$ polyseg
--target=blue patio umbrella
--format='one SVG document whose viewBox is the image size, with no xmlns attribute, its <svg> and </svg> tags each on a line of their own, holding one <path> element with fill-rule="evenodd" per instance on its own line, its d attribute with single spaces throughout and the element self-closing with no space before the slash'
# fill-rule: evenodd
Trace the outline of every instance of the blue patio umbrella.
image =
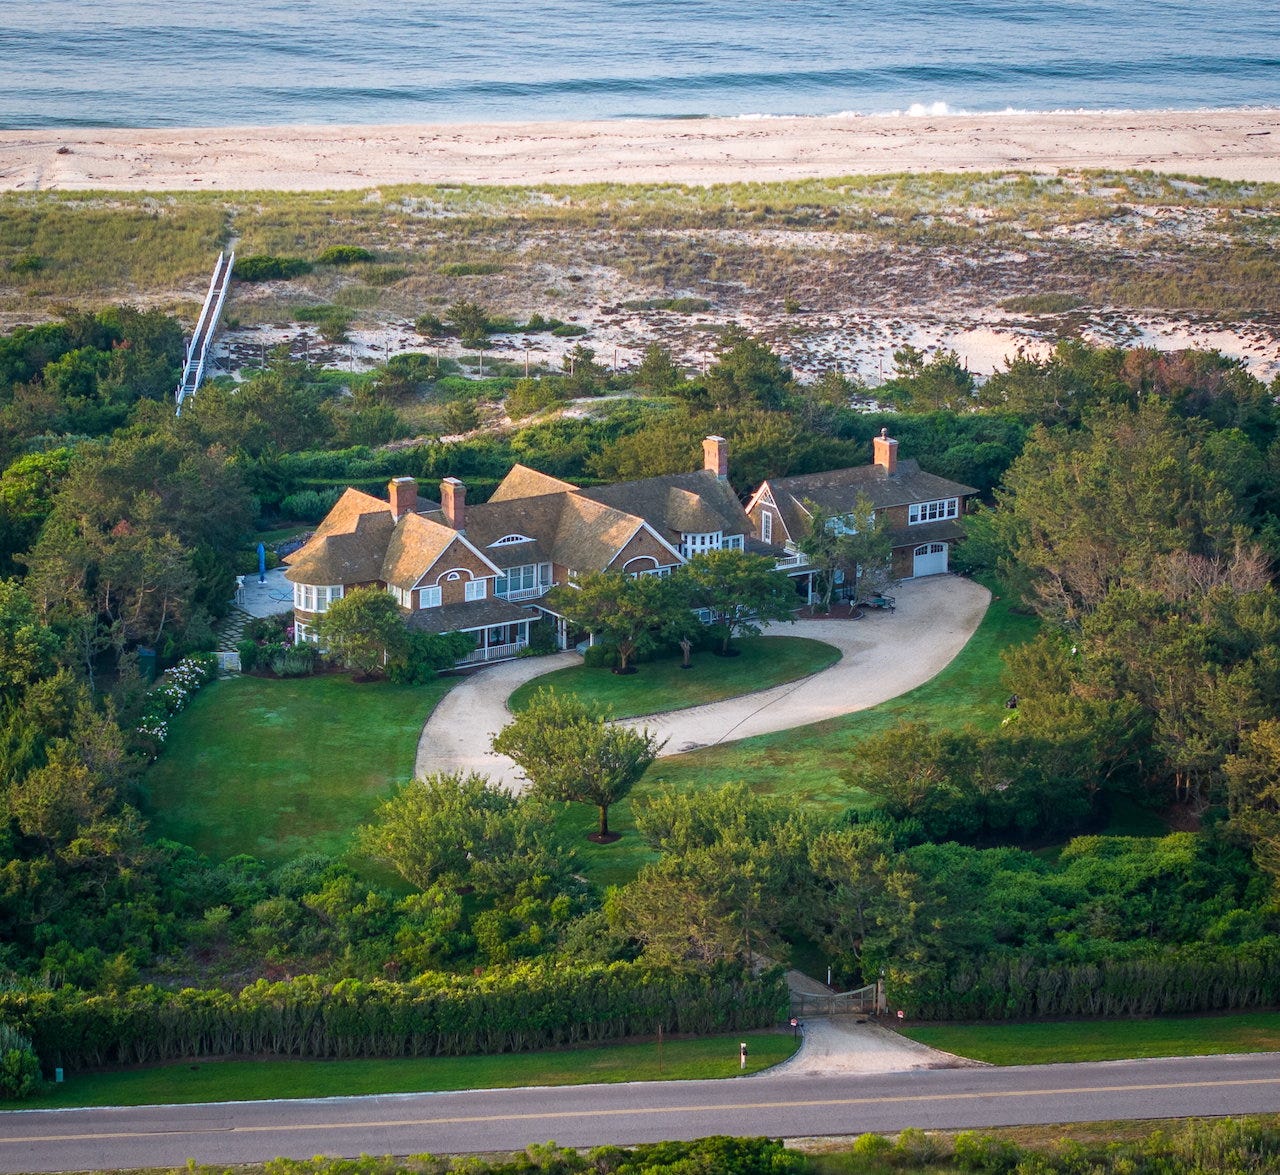
<svg viewBox="0 0 1280 1175">
<path fill-rule="evenodd" d="M 265 549 L 263 543 L 259 542 L 257 546 L 259 577 L 259 584 L 265 584 L 265 574 L 266 570 Z"/>
</svg>

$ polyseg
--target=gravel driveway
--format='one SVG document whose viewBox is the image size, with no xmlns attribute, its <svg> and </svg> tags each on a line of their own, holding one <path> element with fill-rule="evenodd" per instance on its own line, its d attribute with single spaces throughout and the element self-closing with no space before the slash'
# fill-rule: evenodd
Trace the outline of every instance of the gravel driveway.
<svg viewBox="0 0 1280 1175">
<path fill-rule="evenodd" d="M 843 657 L 832 666 L 806 679 L 728 700 L 629 721 L 632 726 L 646 726 L 666 740 L 665 755 L 800 726 L 865 709 L 893 698 L 931 679 L 959 653 L 978 626 L 991 598 L 985 587 L 952 574 L 904 582 L 895 589 L 897 609 L 895 613 L 870 613 L 860 620 L 816 620 L 770 626 L 770 632 L 816 638 L 839 648 Z M 581 661 L 574 653 L 506 662 L 478 671 L 447 693 L 425 724 L 417 749 L 415 772 L 418 777 L 435 772 L 479 771 L 518 791 L 524 783 L 513 762 L 489 749 L 493 736 L 512 719 L 505 701 L 518 686 L 533 678 Z"/>
</svg>

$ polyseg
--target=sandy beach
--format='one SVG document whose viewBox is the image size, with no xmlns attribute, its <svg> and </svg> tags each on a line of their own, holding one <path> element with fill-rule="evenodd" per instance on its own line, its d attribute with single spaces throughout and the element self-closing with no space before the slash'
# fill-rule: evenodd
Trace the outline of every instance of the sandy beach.
<svg viewBox="0 0 1280 1175">
<path fill-rule="evenodd" d="M 896 172 L 1020 170 L 1042 172 L 1086 168 L 1142 169 L 1237 180 L 1280 182 L 1280 109 L 1206 112 L 1125 112 L 911 116 L 848 116 L 413 126 L 349 126 L 200 129 L 67 129 L 0 131 L 0 190 L 332 190 L 415 183 L 533 184 L 615 182 L 711 183 Z"/>
</svg>

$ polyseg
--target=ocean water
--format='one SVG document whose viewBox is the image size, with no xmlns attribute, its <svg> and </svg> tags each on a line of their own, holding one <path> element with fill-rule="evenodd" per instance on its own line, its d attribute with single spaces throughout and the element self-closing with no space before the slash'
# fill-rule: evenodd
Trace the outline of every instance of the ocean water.
<svg viewBox="0 0 1280 1175">
<path fill-rule="evenodd" d="M 1280 0 L 558 0 L 0 0 L 0 127 L 248 125 L 494 121 L 654 117 L 1079 109 L 1177 109 L 1280 105 Z"/>
</svg>

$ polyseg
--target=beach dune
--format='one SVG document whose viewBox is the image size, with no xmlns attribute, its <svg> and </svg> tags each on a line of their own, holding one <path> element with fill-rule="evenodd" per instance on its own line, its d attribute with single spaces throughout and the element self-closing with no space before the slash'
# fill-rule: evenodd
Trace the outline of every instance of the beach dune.
<svg viewBox="0 0 1280 1175">
<path fill-rule="evenodd" d="M 966 115 L 725 118 L 558 123 L 164 129 L 65 129 L 0 131 L 0 190 L 222 190 L 333 190 L 416 183 L 530 184 L 617 182 L 713 183 L 899 172 L 1020 170 L 1038 172 L 1086 168 L 1140 169 L 1235 180 L 1280 182 L 1280 109 L 1203 112 L 1087 112 Z"/>
</svg>

